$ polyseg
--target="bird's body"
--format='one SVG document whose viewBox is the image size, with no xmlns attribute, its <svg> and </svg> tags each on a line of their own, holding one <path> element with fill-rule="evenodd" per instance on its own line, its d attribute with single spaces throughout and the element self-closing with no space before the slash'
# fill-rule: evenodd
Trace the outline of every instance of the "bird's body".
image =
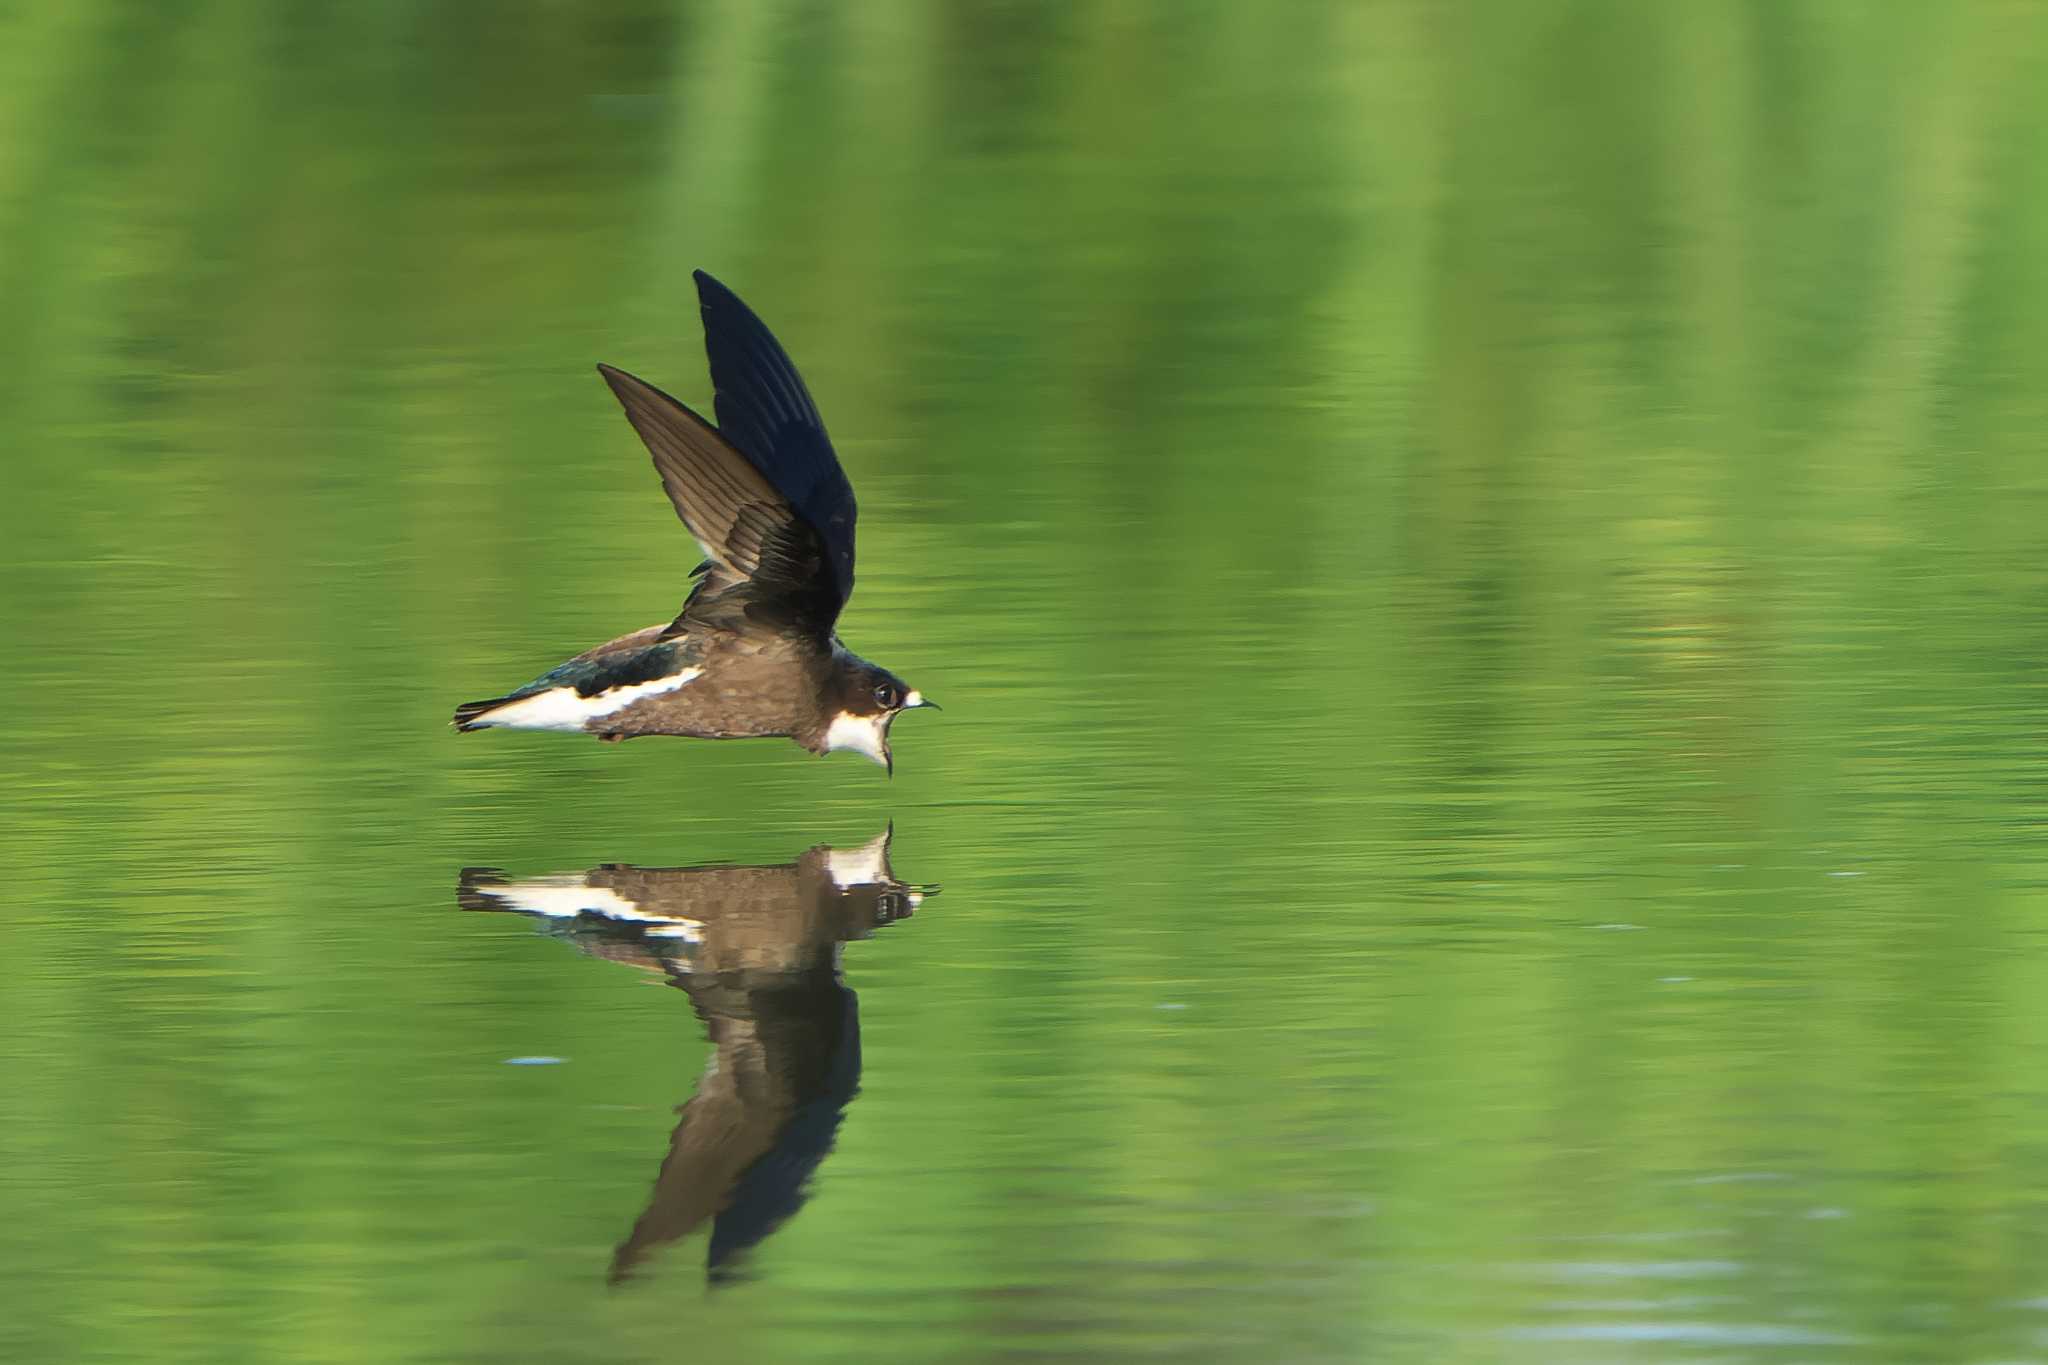
<svg viewBox="0 0 2048 1365">
<path fill-rule="evenodd" d="M 655 624 L 584 652 L 469 719 L 458 711 L 458 724 L 583 732 L 615 741 L 654 734 L 716 739 L 788 736 L 815 753 L 828 753 L 831 718 L 822 716 L 815 699 L 829 691 L 844 665 L 844 648 L 820 650 L 802 638 L 723 631 L 663 638 L 664 626 Z"/>
<path fill-rule="evenodd" d="M 582 732 L 611 741 L 656 734 L 715 739 L 786 736 L 814 754 L 852 748 L 891 768 L 888 728 L 900 711 L 931 705 L 894 675 L 845 649 L 834 623 L 853 586 L 855 500 L 802 380 L 767 328 L 732 293 L 703 272 L 696 272 L 720 425 L 714 426 L 662 391 L 610 366 L 599 367 L 649 450 L 674 508 L 707 554 L 680 615 L 587 650 L 507 695 L 457 707 L 457 729 L 508 728 Z"/>
</svg>

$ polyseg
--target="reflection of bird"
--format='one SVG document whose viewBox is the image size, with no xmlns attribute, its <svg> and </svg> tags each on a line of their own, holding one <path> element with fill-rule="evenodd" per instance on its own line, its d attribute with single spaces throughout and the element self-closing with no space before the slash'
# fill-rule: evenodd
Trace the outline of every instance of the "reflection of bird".
<svg viewBox="0 0 2048 1365">
<path fill-rule="evenodd" d="M 818 413 L 795 367 L 763 323 L 726 287 L 699 270 L 697 280 L 718 420 L 715 427 L 672 397 L 621 370 L 599 367 L 649 450 L 673 506 L 707 556 L 678 617 L 597 646 L 505 696 L 459 705 L 453 721 L 459 731 L 496 727 L 584 732 L 610 741 L 659 734 L 715 738 L 786 736 L 816 754 L 850 748 L 891 769 L 890 726 L 902 711 L 932 704 L 891 673 L 854 655 L 839 642 L 834 625 L 853 587 L 856 503 Z"/>
<path fill-rule="evenodd" d="M 740 1257 L 798 1210 L 806 1181 L 831 1148 L 844 1107 L 857 1090 L 861 1065 L 857 1001 L 838 976 L 839 945 L 911 914 L 930 892 L 896 880 L 888 862 L 890 833 L 851 851 L 815 847 L 787 866 L 658 868 L 606 865 L 584 872 L 513 881 L 490 869 L 464 870 L 457 898 L 464 909 L 516 911 L 541 918 L 587 953 L 657 972 L 688 993 L 715 1049 L 695 1093 L 683 1106 L 646 1209 L 615 1253 L 610 1277 L 622 1281 L 650 1250 L 688 1235 L 708 1218 L 713 1221 L 707 1270 L 714 1283 L 730 1277 Z"/>
</svg>

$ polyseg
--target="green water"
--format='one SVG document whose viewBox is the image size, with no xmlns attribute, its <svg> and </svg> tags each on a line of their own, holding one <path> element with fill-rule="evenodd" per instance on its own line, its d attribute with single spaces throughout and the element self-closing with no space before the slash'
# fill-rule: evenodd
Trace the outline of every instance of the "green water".
<svg viewBox="0 0 2048 1365">
<path fill-rule="evenodd" d="M 2025 4 L 698 5 L 28 1 L 0 10 L 0 1080 L 0 1358 L 27 1362 L 1210 1361 L 2048 1360 L 2048 14 Z M 709 397 L 688 272 L 705 266 L 749 298 L 803 366 L 862 501 L 861 570 L 844 637 L 947 705 L 896 727 L 897 775 L 790 747 L 449 732 L 449 706 L 520 683 L 575 649 L 673 613 L 695 556 L 592 364 L 618 363 L 698 403 Z M 713 1050 L 689 995 L 455 898 L 462 868 L 773 866 L 870 840 L 893 821 L 896 872 L 945 892 L 844 952 L 862 1069 L 804 1203 L 714 1289 L 701 1227 L 606 1286 Z"/>
</svg>

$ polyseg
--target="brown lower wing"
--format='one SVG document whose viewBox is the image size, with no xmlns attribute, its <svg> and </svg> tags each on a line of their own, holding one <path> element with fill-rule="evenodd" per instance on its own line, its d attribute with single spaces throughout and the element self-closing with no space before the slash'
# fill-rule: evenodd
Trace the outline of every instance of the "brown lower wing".
<svg viewBox="0 0 2048 1365">
<path fill-rule="evenodd" d="M 837 587 L 820 535 L 742 454 L 708 423 L 670 395 L 623 371 L 601 364 L 600 369 L 650 453 L 672 505 L 710 558 L 710 566 L 669 633 L 690 618 L 723 628 L 757 623 L 828 630 L 839 606 Z"/>
</svg>

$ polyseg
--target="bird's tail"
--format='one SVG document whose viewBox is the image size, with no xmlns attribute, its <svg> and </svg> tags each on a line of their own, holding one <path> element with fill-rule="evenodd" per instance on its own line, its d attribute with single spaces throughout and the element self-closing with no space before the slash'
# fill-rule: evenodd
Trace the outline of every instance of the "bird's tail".
<svg viewBox="0 0 2048 1365">
<path fill-rule="evenodd" d="M 490 723 L 484 718 L 491 712 L 507 702 L 511 698 L 500 697 L 462 703 L 456 707 L 451 723 L 458 732 L 465 732 L 488 727 Z"/>
</svg>

